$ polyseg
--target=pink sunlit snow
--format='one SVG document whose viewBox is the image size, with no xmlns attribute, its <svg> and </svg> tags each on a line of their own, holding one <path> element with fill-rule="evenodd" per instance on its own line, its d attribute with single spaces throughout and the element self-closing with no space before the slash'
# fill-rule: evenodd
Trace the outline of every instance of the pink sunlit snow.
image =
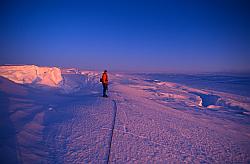
<svg viewBox="0 0 250 164">
<path fill-rule="evenodd" d="M 133 163 L 244 163 L 250 163 L 250 96 L 220 90 L 213 85 L 208 88 L 155 78 L 146 74 L 109 73 L 110 84 L 109 89 L 109 98 L 101 98 L 101 85 L 98 81 L 102 73 L 94 71 L 89 71 L 73 68 L 42 67 L 26 65 L 24 66 L 0 66 L 0 74 L 1 140 L 0 152 L 2 155 L 1 160 L 5 163 Z M 200 83 L 198 78 L 195 82 Z"/>
</svg>

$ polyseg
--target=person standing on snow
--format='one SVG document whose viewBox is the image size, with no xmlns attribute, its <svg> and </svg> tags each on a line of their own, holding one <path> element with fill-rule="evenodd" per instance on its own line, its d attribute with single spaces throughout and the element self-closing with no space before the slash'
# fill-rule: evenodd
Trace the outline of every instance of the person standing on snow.
<svg viewBox="0 0 250 164">
<path fill-rule="evenodd" d="M 106 91 L 107 93 L 108 87 L 108 79 L 107 70 L 104 70 L 103 75 L 102 73 L 102 78 L 99 80 L 102 82 L 103 88 L 103 97 L 108 97 Z"/>
</svg>

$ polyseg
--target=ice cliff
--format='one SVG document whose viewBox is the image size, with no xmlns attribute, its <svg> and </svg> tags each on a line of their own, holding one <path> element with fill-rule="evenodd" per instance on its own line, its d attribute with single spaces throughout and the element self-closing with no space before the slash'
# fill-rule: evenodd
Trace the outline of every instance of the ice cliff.
<svg viewBox="0 0 250 164">
<path fill-rule="evenodd" d="M 63 79 L 61 74 L 61 70 L 59 68 L 53 67 L 40 67 L 33 65 L 23 65 L 21 66 L 0 66 L 0 76 L 1 76 L 10 80 L 16 83 L 23 84 L 31 84 L 31 83 L 44 85 L 54 87 L 58 85 Z"/>
</svg>

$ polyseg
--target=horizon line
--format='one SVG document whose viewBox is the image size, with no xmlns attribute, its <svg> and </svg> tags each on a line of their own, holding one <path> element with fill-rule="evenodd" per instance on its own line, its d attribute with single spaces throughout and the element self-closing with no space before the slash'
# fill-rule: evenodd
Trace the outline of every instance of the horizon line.
<svg viewBox="0 0 250 164">
<path fill-rule="evenodd" d="M 177 70 L 152 70 L 139 70 L 131 69 L 127 70 L 117 69 L 108 69 L 108 72 L 123 73 L 145 73 L 149 74 L 153 73 L 166 74 L 239 74 L 250 75 L 250 70 L 245 70 L 241 71 L 237 70 L 229 71 L 231 70 L 221 71 L 199 71 L 189 70 L 185 71 Z M 21 63 L 13 64 L 5 63 L 7 64 L 0 64 L 0 66 L 15 66 L 34 65 L 40 67 L 57 67 L 61 69 L 68 69 L 72 68 L 89 71 L 96 71 L 101 72 L 107 68 L 99 69 L 101 68 L 92 69 L 94 68 L 80 67 L 71 67 L 67 66 L 53 65 L 31 64 L 25 64 Z"/>
</svg>

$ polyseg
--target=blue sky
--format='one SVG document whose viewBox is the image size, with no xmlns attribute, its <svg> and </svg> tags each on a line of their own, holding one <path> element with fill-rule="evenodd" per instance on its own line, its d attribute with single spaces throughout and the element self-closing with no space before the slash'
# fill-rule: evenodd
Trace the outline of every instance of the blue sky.
<svg viewBox="0 0 250 164">
<path fill-rule="evenodd" d="M 219 1 L 209 0 L 195 1 L 191 0 L 163 1 L 156 0 L 148 1 L 124 0 L 107 1 L 15 1 L 1 1 L 0 21 L 0 49 L 1 57 L 0 64 L 30 64 L 67 67 L 77 67 L 87 69 L 94 69 L 99 70 L 106 69 L 114 71 L 187 72 L 250 72 L 250 9 L 250 3 L 246 0 L 223 0 Z"/>
</svg>

